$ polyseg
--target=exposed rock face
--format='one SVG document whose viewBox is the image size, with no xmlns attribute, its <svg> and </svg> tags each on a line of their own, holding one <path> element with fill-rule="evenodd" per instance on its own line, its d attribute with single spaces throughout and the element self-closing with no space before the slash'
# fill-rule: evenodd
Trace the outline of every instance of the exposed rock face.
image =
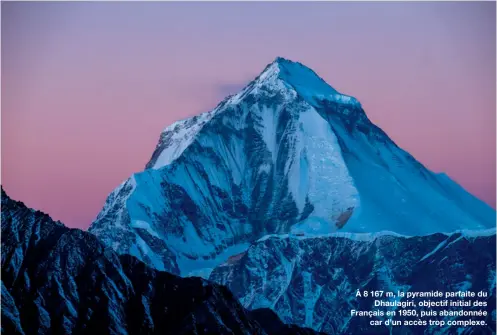
<svg viewBox="0 0 497 335">
<path fill-rule="evenodd" d="M 369 319 L 364 317 L 350 317 L 350 310 L 375 310 L 373 300 L 356 297 L 357 289 L 362 292 L 366 290 L 423 292 L 430 291 L 486 291 L 488 296 L 479 300 L 487 302 L 487 307 L 473 307 L 468 309 L 486 310 L 489 316 L 484 318 L 489 327 L 431 327 L 392 327 L 392 334 L 495 334 L 496 271 L 496 238 L 495 229 L 476 234 L 469 232 L 448 234 L 439 234 L 417 237 L 406 237 L 391 235 L 360 235 L 318 237 L 312 238 L 271 236 L 253 244 L 243 256 L 221 265 L 214 269 L 209 279 L 227 286 L 247 309 L 269 308 L 274 310 L 284 322 L 296 324 L 331 334 L 390 334 L 390 329 L 368 326 Z M 440 320 L 450 320 L 454 317 L 441 317 Z M 462 308 L 449 307 L 450 311 Z"/>
<path fill-rule="evenodd" d="M 327 84 L 311 70 L 301 64 L 278 58 L 241 92 L 225 99 L 212 111 L 172 124 L 164 130 L 150 161 L 144 171 L 133 175 L 110 194 L 102 210 L 89 230 L 120 254 L 132 254 L 152 267 L 185 276 L 193 274 L 207 276 L 213 267 L 223 262 L 230 256 L 247 249 L 248 245 L 267 234 L 300 233 L 319 235 L 339 230 L 349 232 L 368 232 L 391 231 L 403 234 L 414 235 L 453 231 L 457 229 L 477 229 L 495 226 L 495 211 L 465 191 L 447 177 L 434 174 L 399 147 L 380 129 L 372 124 L 355 98 L 341 94 Z"/>
<path fill-rule="evenodd" d="M 2 307 L 2 334 L 152 334 L 271 334 L 264 327 L 277 329 L 283 334 L 315 334 L 313 330 L 285 325 L 272 314 L 264 311 L 247 313 L 227 288 L 198 278 L 183 278 L 151 268 L 131 256 L 119 256 L 112 250 L 106 247 L 92 234 L 75 229 L 70 229 L 57 222 L 52 221 L 48 215 L 29 209 L 22 203 L 11 200 L 2 190 L 2 221 L 1 225 L 2 281 L 1 293 Z M 273 321 L 268 324 L 265 315 L 271 317 Z M 260 323 L 259 318 L 264 321 L 264 326 Z"/>
</svg>

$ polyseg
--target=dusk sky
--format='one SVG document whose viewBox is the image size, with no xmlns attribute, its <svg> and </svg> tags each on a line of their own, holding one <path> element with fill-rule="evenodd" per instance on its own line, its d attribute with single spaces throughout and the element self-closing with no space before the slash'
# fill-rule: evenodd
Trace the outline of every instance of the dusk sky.
<svg viewBox="0 0 497 335">
<path fill-rule="evenodd" d="M 134 172 L 141 171 L 151 156 L 162 129 L 176 120 L 210 110 L 227 95 L 236 92 L 256 76 L 277 56 L 299 61 L 313 69 L 334 88 L 361 101 L 367 115 L 397 143 L 433 171 L 445 172 L 468 190 L 495 208 L 496 44 L 495 2 L 317 3 L 276 2 L 272 3 L 75 2 L 67 3 L 3 2 L 1 14 L 2 34 L 2 161 L 1 182 L 9 196 L 47 213 L 71 227 L 87 228 L 101 209 L 108 194 Z"/>
</svg>

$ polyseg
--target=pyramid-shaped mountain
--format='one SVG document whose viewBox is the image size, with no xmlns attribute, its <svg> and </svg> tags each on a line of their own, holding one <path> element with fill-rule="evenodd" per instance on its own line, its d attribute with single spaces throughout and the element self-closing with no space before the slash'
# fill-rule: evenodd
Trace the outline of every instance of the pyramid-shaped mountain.
<svg viewBox="0 0 497 335">
<path fill-rule="evenodd" d="M 211 269 L 228 258 L 247 249 L 249 244 L 268 234 L 321 235 L 338 231 L 353 233 L 389 231 L 406 235 L 420 235 L 464 229 L 481 229 L 495 226 L 495 211 L 466 191 L 445 175 L 431 172 L 408 153 L 400 148 L 379 128 L 370 121 L 358 101 L 333 89 L 312 70 L 299 63 L 278 58 L 240 92 L 225 99 L 213 110 L 168 126 L 162 133 L 158 144 L 144 171 L 132 175 L 109 195 L 103 208 L 89 229 L 120 254 L 130 254 L 159 269 L 183 275 L 208 275 Z"/>
</svg>

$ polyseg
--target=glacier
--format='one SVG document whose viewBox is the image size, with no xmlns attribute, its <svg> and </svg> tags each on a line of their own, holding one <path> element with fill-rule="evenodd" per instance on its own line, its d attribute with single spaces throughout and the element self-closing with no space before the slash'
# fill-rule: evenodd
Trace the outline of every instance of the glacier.
<svg viewBox="0 0 497 335">
<path fill-rule="evenodd" d="M 238 93 L 227 97 L 211 111 L 174 123 L 163 130 L 150 160 L 143 171 L 132 175 L 111 193 L 88 230 L 120 254 L 130 254 L 153 267 L 183 276 L 198 275 L 206 277 L 215 266 L 244 251 L 252 243 L 267 235 L 291 234 L 301 236 L 319 236 L 337 232 L 355 234 L 389 231 L 401 235 L 416 236 L 467 229 L 477 230 L 495 227 L 495 210 L 470 194 L 446 175 L 432 172 L 392 141 L 387 134 L 370 121 L 356 98 L 338 92 L 309 68 L 297 62 L 278 57 L 256 78 Z"/>
</svg>

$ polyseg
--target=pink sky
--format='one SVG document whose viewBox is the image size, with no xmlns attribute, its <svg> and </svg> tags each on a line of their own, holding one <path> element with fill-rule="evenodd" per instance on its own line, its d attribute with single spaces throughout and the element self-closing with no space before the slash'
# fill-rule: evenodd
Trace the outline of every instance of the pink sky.
<svg viewBox="0 0 497 335">
<path fill-rule="evenodd" d="M 312 68 L 336 89 L 359 98 L 369 117 L 397 143 L 435 172 L 444 171 L 471 192 L 495 208 L 495 127 L 496 126 L 495 2 L 391 3 L 264 3 L 78 2 L 64 3 L 2 2 L 2 184 L 9 195 L 47 213 L 71 227 L 87 228 L 103 206 L 106 196 L 132 173 L 142 170 L 153 152 L 161 130 L 173 121 L 212 109 L 225 95 L 235 92 L 254 77 L 277 56 L 299 61 Z"/>
</svg>

